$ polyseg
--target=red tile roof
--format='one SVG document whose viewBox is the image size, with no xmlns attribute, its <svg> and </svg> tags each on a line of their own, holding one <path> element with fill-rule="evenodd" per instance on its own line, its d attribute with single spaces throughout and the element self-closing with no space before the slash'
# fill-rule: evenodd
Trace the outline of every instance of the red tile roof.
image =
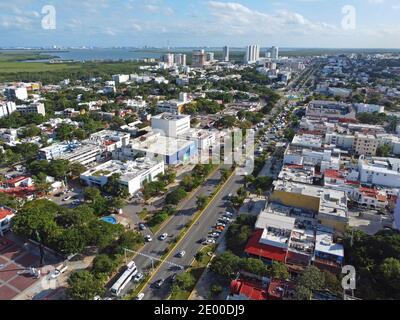
<svg viewBox="0 0 400 320">
<path fill-rule="evenodd" d="M 344 178 L 340 171 L 336 170 L 331 170 L 329 169 L 324 171 L 326 172 L 324 173 L 325 177 L 333 178 L 338 179 L 344 179 Z"/>
<path fill-rule="evenodd" d="M 9 210 L 4 208 L 0 208 L 0 221 L 10 216 L 14 215 L 14 213 L 13 212 Z"/>
<path fill-rule="evenodd" d="M 285 262 L 286 254 L 286 250 L 268 245 L 263 244 L 259 242 L 263 232 L 263 230 L 257 230 L 252 236 L 246 245 L 245 252 L 251 255 L 259 256 L 271 260 L 276 261 Z"/>
<path fill-rule="evenodd" d="M 260 285 L 259 283 L 242 280 L 233 280 L 231 283 L 231 293 L 234 294 L 243 295 L 247 297 L 251 300 L 266 300 L 267 298 L 267 290 Z"/>
</svg>

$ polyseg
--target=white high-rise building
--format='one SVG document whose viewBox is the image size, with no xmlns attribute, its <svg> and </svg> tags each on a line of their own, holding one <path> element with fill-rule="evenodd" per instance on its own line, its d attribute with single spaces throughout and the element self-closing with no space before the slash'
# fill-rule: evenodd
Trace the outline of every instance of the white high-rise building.
<svg viewBox="0 0 400 320">
<path fill-rule="evenodd" d="M 247 47 L 246 54 L 245 63 L 251 64 L 256 62 L 259 60 L 259 56 L 260 50 L 258 45 L 250 45 Z"/>
<path fill-rule="evenodd" d="M 229 62 L 230 58 L 229 60 L 229 48 L 228 46 L 224 46 L 223 49 L 223 58 L 222 60 L 226 62 Z"/>
<path fill-rule="evenodd" d="M 179 66 L 186 66 L 186 54 L 175 54 L 174 57 L 174 63 Z"/>
<path fill-rule="evenodd" d="M 168 67 L 171 67 L 174 63 L 174 54 L 168 53 L 163 55 L 161 61 L 162 59 L 162 62 L 166 63 Z"/>
<path fill-rule="evenodd" d="M 279 59 L 279 48 L 274 46 L 271 49 L 271 58 L 274 59 Z"/>
</svg>

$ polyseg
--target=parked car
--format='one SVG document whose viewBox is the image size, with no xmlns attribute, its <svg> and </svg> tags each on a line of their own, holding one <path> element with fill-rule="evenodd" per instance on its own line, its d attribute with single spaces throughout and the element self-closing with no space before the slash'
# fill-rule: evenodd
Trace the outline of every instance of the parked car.
<svg viewBox="0 0 400 320">
<path fill-rule="evenodd" d="M 170 281 L 171 283 L 175 282 L 177 275 L 177 273 L 175 273 L 170 277 Z"/>
<path fill-rule="evenodd" d="M 145 231 L 146 227 L 144 223 L 139 223 L 139 229 L 143 231 L 144 229 Z"/>
<path fill-rule="evenodd" d="M 144 278 L 144 274 L 140 272 L 141 273 L 139 273 L 134 277 L 133 281 L 135 282 L 139 282 Z"/>
<path fill-rule="evenodd" d="M 166 233 L 162 233 L 164 234 L 160 235 L 159 240 L 163 241 L 164 240 L 168 237 L 168 234 Z"/>
<path fill-rule="evenodd" d="M 64 198 L 63 197 L 62 201 L 68 201 L 73 197 L 70 196 L 68 196 Z"/>
<path fill-rule="evenodd" d="M 145 241 L 147 242 L 151 242 L 153 240 L 151 236 L 150 235 L 146 235 L 145 237 Z"/>
<path fill-rule="evenodd" d="M 181 251 L 178 253 L 178 257 L 183 258 L 185 256 L 186 252 L 185 251 Z"/>
<path fill-rule="evenodd" d="M 210 238 L 206 240 L 205 243 L 207 245 L 215 244 L 216 242 L 216 240 L 211 238 Z"/>
<path fill-rule="evenodd" d="M 139 296 L 136 296 L 135 300 L 142 300 L 144 297 L 144 293 L 140 293 L 140 294 L 137 295 Z"/>
</svg>

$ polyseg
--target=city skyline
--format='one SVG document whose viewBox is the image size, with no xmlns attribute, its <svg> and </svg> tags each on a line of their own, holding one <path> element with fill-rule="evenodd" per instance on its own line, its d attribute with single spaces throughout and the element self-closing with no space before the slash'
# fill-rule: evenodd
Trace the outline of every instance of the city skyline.
<svg viewBox="0 0 400 320">
<path fill-rule="evenodd" d="M 397 17 L 400 10 L 400 0 L 374 0 L 334 1 L 318 0 L 258 1 L 252 0 L 230 1 L 218 1 L 196 0 L 188 2 L 177 0 L 140 0 L 118 1 L 103 0 L 99 1 L 87 0 L 83 1 L 69 0 L 61 4 L 57 1 L 46 1 L 17 0 L 12 3 L 0 3 L 0 29 L 3 35 L 2 47 L 29 47 L 58 45 L 63 47 L 84 46 L 112 47 L 116 46 L 139 47 L 199 47 L 203 46 L 220 47 L 227 45 L 231 47 L 244 47 L 251 43 L 259 44 L 262 48 L 274 45 L 280 47 L 321 48 L 400 48 L 400 26 Z M 50 8 L 54 8 L 54 25 L 48 25 L 52 18 Z"/>
</svg>

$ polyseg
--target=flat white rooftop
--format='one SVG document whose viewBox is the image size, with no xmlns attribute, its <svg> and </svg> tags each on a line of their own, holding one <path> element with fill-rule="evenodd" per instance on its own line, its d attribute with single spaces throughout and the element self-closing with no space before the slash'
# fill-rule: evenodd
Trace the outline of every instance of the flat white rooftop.
<svg viewBox="0 0 400 320">
<path fill-rule="evenodd" d="M 139 152 L 163 155 L 164 156 L 169 156 L 173 155 L 182 150 L 189 147 L 194 144 L 194 142 L 176 138 L 168 137 L 163 136 L 158 133 L 151 132 L 130 142 L 131 148 Z"/>
</svg>

